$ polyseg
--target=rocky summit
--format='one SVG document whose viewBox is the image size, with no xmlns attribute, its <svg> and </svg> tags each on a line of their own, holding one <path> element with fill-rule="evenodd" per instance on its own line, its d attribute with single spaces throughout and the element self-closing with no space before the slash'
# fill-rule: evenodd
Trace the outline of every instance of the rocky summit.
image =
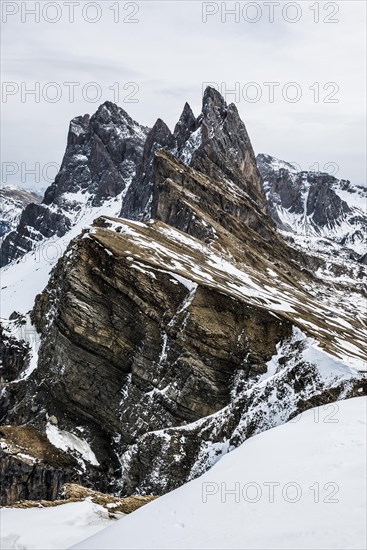
<svg viewBox="0 0 367 550">
<path fill-rule="evenodd" d="M 112 103 L 106 101 L 91 118 L 87 115 L 74 118 L 70 123 L 65 154 L 59 172 L 54 181 L 46 190 L 41 204 L 29 204 L 22 212 L 18 226 L 6 236 L 0 250 L 0 265 L 3 266 L 23 256 L 44 239 L 63 237 L 82 218 L 108 201 L 117 198 L 120 209 L 122 197 L 127 190 L 142 159 L 143 148 L 148 130 L 133 121 L 125 111 Z"/>
<path fill-rule="evenodd" d="M 173 131 L 159 118 L 151 130 L 140 125 L 115 104 L 104 103 L 93 116 L 77 117 L 71 121 L 66 151 L 59 174 L 46 192 L 42 204 L 25 206 L 16 229 L 1 244 L 4 315 L 2 319 L 0 430 L 2 504 L 10 504 L 20 499 L 59 499 L 62 484 L 69 481 L 123 498 L 134 494 L 160 495 L 202 474 L 223 456 L 253 435 L 288 421 L 305 410 L 367 393 L 366 357 L 364 234 L 367 220 L 363 207 L 364 190 L 325 174 L 299 172 L 290 164 L 266 155 L 255 156 L 247 131 L 234 104 L 228 106 L 217 91 L 209 87 L 204 93 L 201 113 L 196 117 L 187 103 Z M 51 245 L 61 252 L 53 258 L 39 253 Z"/>
</svg>

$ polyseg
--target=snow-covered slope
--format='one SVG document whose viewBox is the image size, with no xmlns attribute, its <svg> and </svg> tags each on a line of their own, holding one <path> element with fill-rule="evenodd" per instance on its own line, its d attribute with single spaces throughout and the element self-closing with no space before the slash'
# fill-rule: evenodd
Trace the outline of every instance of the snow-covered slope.
<svg viewBox="0 0 367 550">
<path fill-rule="evenodd" d="M 25 254 L 21 259 L 6 266 L 1 269 L 1 318 L 6 320 L 13 311 L 25 314 L 33 308 L 35 296 L 43 290 L 47 283 L 51 270 L 64 253 L 70 241 L 93 223 L 94 219 L 101 215 L 117 215 L 121 207 L 123 192 L 119 196 L 107 200 L 100 206 L 93 206 L 89 204 L 84 204 L 83 210 L 71 229 L 62 237 L 53 236 L 34 245 L 34 249 Z"/>
<path fill-rule="evenodd" d="M 76 502 L 48 508 L 11 509 L 4 508 L 0 509 L 0 546 L 2 550 L 45 550 L 64 549 L 82 540 L 87 536 L 91 536 L 114 522 L 109 516 L 108 511 L 100 505 L 95 504 L 87 499 L 82 502 Z"/>
<path fill-rule="evenodd" d="M 309 410 L 288 423 L 253 437 L 231 453 L 225 456 L 206 474 L 159 499 L 74 547 L 76 549 L 193 549 L 234 548 L 269 549 L 363 549 L 366 539 L 366 398 L 356 398 Z"/>
<path fill-rule="evenodd" d="M 27 190 L 8 186 L 0 187 L 0 241 L 6 234 L 15 229 L 19 220 L 22 211 L 28 204 L 41 202 L 42 197 L 34 192 L 31 192 Z"/>
<path fill-rule="evenodd" d="M 354 251 L 361 256 L 367 252 L 366 234 L 367 230 L 367 188 L 354 186 L 348 180 L 339 180 L 327 173 L 317 172 L 297 171 L 297 167 L 266 154 L 258 154 L 257 159 L 257 164 L 264 181 L 264 185 L 271 215 L 280 229 L 293 233 L 299 237 L 315 238 L 314 244 L 323 239 L 328 239 Z"/>
<path fill-rule="evenodd" d="M 1 549 L 6 550 L 20 549 L 41 550 L 64 549 L 74 544 L 77 549 L 123 549 L 194 548 L 309 549 L 363 549 L 365 540 L 366 486 L 365 470 L 366 434 L 366 398 L 356 398 L 309 410 L 286 424 L 255 436 L 230 454 L 225 456 L 206 474 L 118 521 L 109 519 L 105 509 L 88 501 L 57 506 L 53 508 L 19 509 L 0 509 Z"/>
</svg>

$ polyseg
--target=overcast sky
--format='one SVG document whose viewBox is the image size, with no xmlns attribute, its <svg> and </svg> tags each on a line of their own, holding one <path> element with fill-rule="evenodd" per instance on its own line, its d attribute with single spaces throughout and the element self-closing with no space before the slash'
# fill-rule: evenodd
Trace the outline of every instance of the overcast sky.
<svg viewBox="0 0 367 550">
<path fill-rule="evenodd" d="M 106 100 L 115 101 L 140 123 L 151 127 L 159 116 L 173 129 L 186 100 L 190 103 L 195 113 L 199 115 L 203 83 L 210 82 L 222 88 L 228 102 L 235 102 L 246 125 L 256 153 L 266 152 L 285 160 L 296 162 L 305 170 L 329 163 L 330 170 L 338 169 L 337 176 L 365 185 L 366 180 L 365 91 L 365 41 L 366 5 L 365 1 L 319 2 L 274 2 L 272 7 L 263 2 L 240 2 L 237 17 L 224 11 L 235 8 L 236 2 L 166 1 L 120 2 L 106 0 L 102 2 L 2 2 L 2 138 L 1 143 L 2 183 L 47 186 L 56 169 L 42 170 L 49 163 L 60 164 L 65 149 L 69 120 L 75 116 L 95 112 L 99 104 Z M 26 170 L 32 169 L 37 161 L 41 165 L 40 184 L 31 174 L 23 184 Z M 40 11 L 40 22 L 25 9 L 37 9 L 38 3 Z M 24 91 L 38 87 L 41 93 L 24 95 Z M 74 99 L 70 95 L 70 82 L 74 82 Z M 237 96 L 228 92 L 237 88 Z M 12 177 L 6 174 L 10 171 L 17 171 Z M 74 22 L 69 21 L 74 8 Z M 58 92 L 59 101 L 52 101 Z"/>
</svg>

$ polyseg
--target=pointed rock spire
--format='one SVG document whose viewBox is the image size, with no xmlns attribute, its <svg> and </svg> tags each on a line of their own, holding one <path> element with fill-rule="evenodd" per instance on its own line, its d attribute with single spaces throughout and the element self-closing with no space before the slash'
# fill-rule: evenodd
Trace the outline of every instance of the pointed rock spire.
<svg viewBox="0 0 367 550">
<path fill-rule="evenodd" d="M 223 97 L 219 91 L 214 88 L 210 86 L 208 86 L 205 90 L 203 96 L 202 106 L 204 111 L 206 107 L 210 105 L 214 105 L 218 107 L 225 107 L 227 106 L 225 101 Z"/>
<path fill-rule="evenodd" d="M 145 146 L 145 152 L 149 149 L 155 144 L 162 146 L 168 146 L 168 147 L 173 145 L 173 137 L 172 133 L 169 128 L 164 121 L 159 117 L 156 122 L 148 134 Z"/>
<path fill-rule="evenodd" d="M 150 206 L 152 198 L 152 181 L 153 161 L 157 150 L 162 149 L 170 149 L 174 147 L 174 136 L 166 124 L 162 119 L 158 118 L 153 127 L 148 134 L 144 147 L 142 162 L 134 180 L 127 193 L 120 214 L 121 217 L 125 217 L 136 220 L 143 219 L 144 215 L 149 217 Z"/>
<path fill-rule="evenodd" d="M 206 173 L 212 173 L 212 170 L 219 171 L 248 193 L 257 203 L 262 210 L 266 210 L 266 200 L 262 184 L 262 180 L 257 168 L 255 156 L 252 147 L 245 125 L 241 119 L 236 106 L 233 104 L 227 105 L 222 95 L 214 87 L 207 87 L 203 94 L 202 112 L 197 121 L 198 126 L 201 130 L 201 144 L 192 155 L 191 166 Z"/>
<path fill-rule="evenodd" d="M 198 125 L 197 120 L 189 104 L 186 102 L 183 110 L 179 120 L 175 127 L 174 131 L 174 135 L 176 142 L 178 151 L 182 146 L 189 138 L 192 133 L 197 129 Z"/>
<path fill-rule="evenodd" d="M 148 134 L 144 147 L 141 169 L 139 170 L 138 179 L 144 176 L 152 162 L 156 150 L 162 148 L 171 148 L 174 144 L 174 138 L 172 133 L 164 121 L 159 117 L 156 122 Z"/>
</svg>

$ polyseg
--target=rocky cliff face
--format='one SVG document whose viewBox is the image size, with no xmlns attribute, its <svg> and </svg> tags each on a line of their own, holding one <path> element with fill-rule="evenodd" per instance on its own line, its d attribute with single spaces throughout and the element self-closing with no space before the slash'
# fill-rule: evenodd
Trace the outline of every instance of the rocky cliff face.
<svg viewBox="0 0 367 550">
<path fill-rule="evenodd" d="M 47 289 L 37 300 L 33 315 L 34 322 L 42 337 L 38 367 L 29 380 L 7 389 L 8 406 L 4 421 L 12 423 L 16 421 L 31 422 L 44 430 L 51 415 L 57 417 L 61 430 L 74 431 L 76 421 L 88 435 L 101 465 L 106 469 L 119 467 L 118 457 L 140 436 L 148 432 L 189 423 L 214 413 L 229 403 L 236 378 L 241 372 L 246 379 L 255 379 L 266 370 L 266 363 L 276 351 L 276 344 L 282 337 L 290 334 L 290 324 L 252 306 L 247 306 L 204 284 L 205 277 L 185 278 L 185 268 L 177 269 L 170 265 L 173 257 L 181 257 L 182 242 L 171 242 L 168 226 L 162 226 L 162 230 L 132 225 L 118 225 L 112 220 L 101 219 L 96 230 L 73 243 L 69 253 L 58 265 Z M 195 246 L 186 262 L 197 262 L 198 268 L 206 260 L 198 241 L 193 241 Z M 161 251 L 157 258 L 149 258 L 150 254 L 157 246 Z M 130 232 L 136 236 L 137 242 L 129 237 Z"/>
<path fill-rule="evenodd" d="M 100 467 L 98 476 L 90 464 L 85 463 L 87 481 L 123 495 L 135 492 L 162 493 L 205 471 L 219 455 L 255 433 L 284 421 L 307 408 L 364 392 L 366 379 L 363 375 L 315 350 L 296 325 L 314 329 L 330 352 L 337 353 L 339 338 L 349 342 L 356 330 L 358 335 L 362 329 L 355 321 L 351 331 L 344 327 L 345 319 L 330 318 L 331 311 L 311 300 L 305 291 L 302 296 L 279 276 L 272 284 L 265 274 L 267 262 L 262 269 L 237 266 L 216 249 L 161 222 L 146 224 L 101 217 L 93 229 L 71 243 L 70 248 L 55 270 L 46 289 L 37 299 L 32 316 L 36 327 L 42 336 L 37 368 L 28 379 L 6 387 L 7 406 L 2 421 L 8 423 L 31 423 L 47 433 L 51 418 L 56 417 L 62 433 L 75 434 L 76 426 L 89 441 Z"/>
<path fill-rule="evenodd" d="M 30 349 L 26 342 L 13 337 L 9 335 L 1 328 L 0 341 L 0 384 L 2 385 L 17 379 L 22 372 L 24 371 L 28 364 L 30 359 Z"/>
<path fill-rule="evenodd" d="M 53 446 L 44 435 L 31 426 L 1 426 L 0 431 L 0 480 L 1 484 L 0 505 L 7 506 L 21 500 L 54 500 L 59 497 L 64 483 L 71 480 L 78 480 L 79 477 L 76 472 L 78 464 L 72 457 Z"/>
<path fill-rule="evenodd" d="M 286 243 L 269 217 L 261 179 L 246 129 L 233 105 L 228 106 L 217 92 L 209 88 L 204 94 L 202 113 L 196 119 L 187 103 L 173 133 L 159 119 L 140 150 L 140 162 L 121 179 L 105 164 L 106 154 L 116 164 L 112 143 L 107 138 L 120 123 L 114 117 L 122 117 L 126 125 L 126 116 L 111 107 L 100 107 L 97 130 L 89 118 L 78 119 L 69 137 L 68 150 L 99 160 L 95 166 L 99 184 L 93 178 L 86 187 L 98 209 L 108 193 L 123 199 L 124 220 L 105 213 L 73 239 L 52 272 L 46 287 L 37 297 L 30 317 L 40 338 L 37 367 L 25 376 L 3 379 L 0 420 L 7 425 L 29 424 L 78 461 L 70 470 L 94 487 L 123 495 L 138 492 L 161 494 L 206 471 L 220 456 L 254 434 L 286 421 L 307 408 L 366 393 L 366 377 L 359 369 L 364 368 L 366 332 L 362 317 L 356 314 L 364 300 L 363 287 L 364 266 L 351 263 L 348 281 L 342 267 L 340 281 L 317 275 L 323 259 L 300 252 Z M 76 180 L 82 190 L 83 178 L 71 163 L 74 152 L 64 165 L 42 208 L 59 208 L 70 221 L 65 201 Z M 289 207 L 297 203 L 297 187 L 290 186 L 293 198 Z M 99 152 L 92 154 L 87 146 L 92 140 Z"/>
</svg>

